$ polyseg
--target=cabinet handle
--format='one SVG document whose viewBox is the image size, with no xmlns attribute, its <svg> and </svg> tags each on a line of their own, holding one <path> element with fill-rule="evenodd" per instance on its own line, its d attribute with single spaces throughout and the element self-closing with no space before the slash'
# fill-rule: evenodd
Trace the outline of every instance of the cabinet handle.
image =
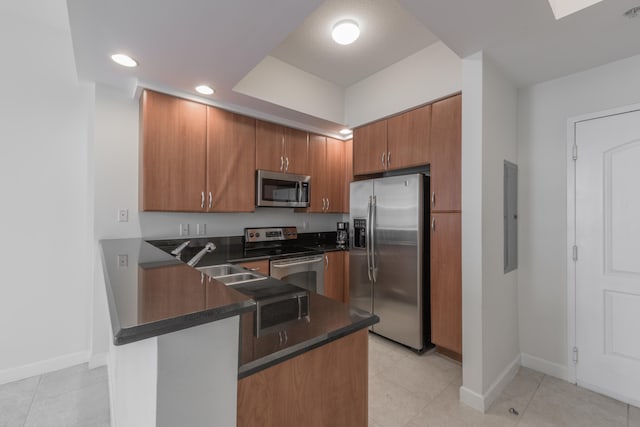
<svg viewBox="0 0 640 427">
<path fill-rule="evenodd" d="M 381 158 L 381 164 L 384 169 L 385 167 L 385 157 L 386 153 L 384 152 L 383 151 Z"/>
<path fill-rule="evenodd" d="M 327 205 L 326 210 L 328 213 L 330 206 L 330 200 L 331 199 L 327 198 Z"/>
<path fill-rule="evenodd" d="M 431 227 L 434 232 L 435 232 L 435 217 L 433 217 L 431 223 Z"/>
<path fill-rule="evenodd" d="M 212 193 L 210 190 L 209 195 L 209 202 L 208 206 L 210 210 L 212 207 L 213 198 L 212 197 Z"/>
<path fill-rule="evenodd" d="M 284 163 L 284 157 L 282 156 L 280 156 L 280 170 L 283 171 Z"/>
<path fill-rule="evenodd" d="M 285 166 L 285 172 L 288 172 L 289 162 L 288 156 L 286 157 L 285 158 L 286 161 Z"/>
<path fill-rule="evenodd" d="M 432 192 L 431 200 L 432 208 L 435 208 L 435 192 L 436 191 Z"/>
<path fill-rule="evenodd" d="M 204 209 L 205 203 L 205 193 L 203 190 L 201 193 L 201 208 Z"/>
<path fill-rule="evenodd" d="M 201 272 L 201 284 L 204 284 L 204 274 L 205 273 Z"/>
<path fill-rule="evenodd" d="M 324 268 L 328 270 L 329 264 L 329 260 L 327 255 L 325 255 L 325 265 L 327 266 Z"/>
<path fill-rule="evenodd" d="M 391 155 L 390 150 L 387 154 L 387 166 L 390 166 L 391 162 Z"/>
</svg>

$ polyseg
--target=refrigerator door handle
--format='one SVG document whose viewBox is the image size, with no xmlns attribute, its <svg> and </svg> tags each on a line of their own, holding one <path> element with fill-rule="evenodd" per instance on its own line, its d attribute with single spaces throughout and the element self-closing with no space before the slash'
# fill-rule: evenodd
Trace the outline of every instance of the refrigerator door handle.
<svg viewBox="0 0 640 427">
<path fill-rule="evenodd" d="M 367 222 L 366 227 L 367 234 L 365 237 L 366 241 L 365 243 L 367 262 L 368 274 L 369 280 L 371 283 L 373 279 L 371 273 L 371 255 L 370 250 L 371 242 L 369 233 L 371 228 L 371 215 L 372 199 L 370 195 L 367 210 Z"/>
<path fill-rule="evenodd" d="M 377 280 L 377 272 L 375 250 L 375 230 L 376 214 L 377 206 L 376 195 L 373 196 L 373 201 L 371 209 L 371 227 L 370 225 L 371 233 L 371 258 L 373 282 L 375 283 Z"/>
</svg>

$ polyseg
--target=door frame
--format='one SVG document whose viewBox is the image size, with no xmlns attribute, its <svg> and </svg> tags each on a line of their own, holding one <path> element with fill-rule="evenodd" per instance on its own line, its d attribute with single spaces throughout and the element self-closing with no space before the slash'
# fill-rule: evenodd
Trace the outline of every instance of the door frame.
<svg viewBox="0 0 640 427">
<path fill-rule="evenodd" d="M 566 250 L 567 284 L 567 382 L 577 384 L 576 365 L 573 361 L 573 350 L 576 344 L 576 265 L 573 259 L 573 247 L 576 242 L 576 176 L 575 163 L 573 159 L 573 148 L 576 143 L 575 129 L 578 123 L 632 112 L 640 110 L 640 104 L 633 104 L 625 106 L 572 117 L 567 120 L 567 136 L 566 145 L 567 173 L 567 243 Z"/>
</svg>

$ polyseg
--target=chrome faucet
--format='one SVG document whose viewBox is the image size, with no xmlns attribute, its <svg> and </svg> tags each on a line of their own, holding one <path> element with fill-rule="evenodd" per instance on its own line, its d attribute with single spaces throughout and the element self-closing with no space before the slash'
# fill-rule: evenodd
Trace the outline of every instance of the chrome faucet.
<svg viewBox="0 0 640 427">
<path fill-rule="evenodd" d="M 198 252 L 194 257 L 187 262 L 188 266 L 194 267 L 202 258 L 207 253 L 213 252 L 216 248 L 215 244 L 211 242 L 208 242 L 203 249 Z"/>
<path fill-rule="evenodd" d="M 177 259 L 181 259 L 181 252 L 189 245 L 190 241 L 189 239 L 181 244 L 173 250 L 171 252 L 172 255 L 176 256 Z"/>
</svg>

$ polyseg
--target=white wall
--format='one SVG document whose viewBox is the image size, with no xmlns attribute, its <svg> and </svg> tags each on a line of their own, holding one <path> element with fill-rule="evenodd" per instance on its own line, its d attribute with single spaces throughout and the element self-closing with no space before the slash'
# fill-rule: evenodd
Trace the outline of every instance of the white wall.
<svg viewBox="0 0 640 427">
<path fill-rule="evenodd" d="M 345 96 L 345 124 L 349 127 L 356 127 L 375 120 L 437 99 L 456 92 L 460 91 L 462 67 L 460 58 L 441 42 L 437 42 L 422 50 L 370 76 L 346 89 Z"/>
<path fill-rule="evenodd" d="M 574 116 L 595 112 L 640 102 L 640 56 L 635 56 L 596 68 L 522 89 L 518 92 L 518 132 L 519 194 L 519 267 L 518 271 L 520 344 L 523 355 L 523 363 L 557 376 L 567 377 L 567 296 L 566 269 L 567 249 L 566 184 L 567 158 L 566 153 L 567 119 Z"/>
<path fill-rule="evenodd" d="M 0 383 L 87 361 L 91 307 L 91 222 L 89 201 L 92 190 L 88 184 L 87 148 L 94 87 L 79 84 L 76 77 L 65 1 L 2 1 L 0 5 L 0 50 L 3 56 L 0 105 L 2 154 L 0 158 L 0 192 L 3 198 L 2 219 L 4 242 L 0 247 L 0 334 L 2 341 L 0 356 Z"/>
<path fill-rule="evenodd" d="M 489 58 L 480 52 L 462 60 L 463 90 L 462 131 L 462 245 L 463 359 L 463 384 L 459 392 L 462 401 L 481 411 L 486 410 L 515 373 L 520 363 L 518 332 L 517 282 L 515 273 L 503 274 L 503 163 L 505 159 L 514 162 L 516 158 L 516 88 Z"/>
</svg>

